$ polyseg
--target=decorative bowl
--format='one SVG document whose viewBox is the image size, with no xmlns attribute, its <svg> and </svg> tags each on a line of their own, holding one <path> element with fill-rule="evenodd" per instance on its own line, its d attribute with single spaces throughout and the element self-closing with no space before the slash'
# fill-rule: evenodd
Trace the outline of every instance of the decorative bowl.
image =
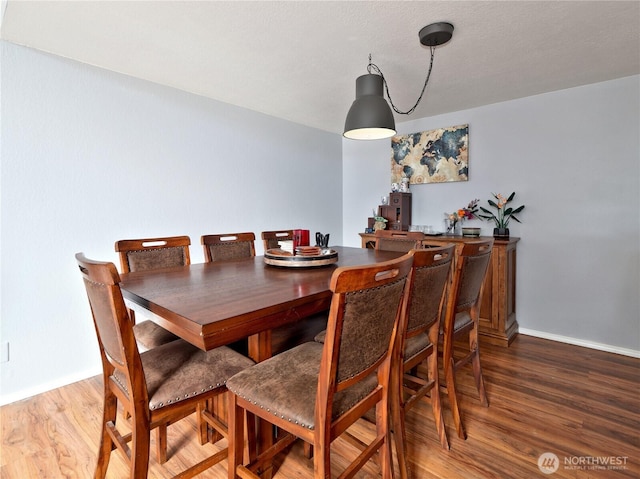
<svg viewBox="0 0 640 479">
<path fill-rule="evenodd" d="M 462 234 L 463 236 L 472 237 L 476 237 L 480 236 L 480 234 L 481 228 L 477 227 L 462 227 L 461 230 L 462 230 Z"/>
<path fill-rule="evenodd" d="M 264 254 L 264 262 L 269 265 L 293 268 L 308 267 L 315 267 L 329 265 L 338 262 L 338 252 L 329 248 L 318 248 L 320 254 L 316 255 L 294 254 L 279 248 L 267 249 Z"/>
</svg>

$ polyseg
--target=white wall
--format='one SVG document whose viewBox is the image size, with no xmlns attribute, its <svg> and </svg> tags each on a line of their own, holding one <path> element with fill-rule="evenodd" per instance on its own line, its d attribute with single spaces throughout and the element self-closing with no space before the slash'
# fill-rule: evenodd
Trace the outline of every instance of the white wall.
<svg viewBox="0 0 640 479">
<path fill-rule="evenodd" d="M 188 234 L 192 239 L 192 262 L 204 261 L 199 235 L 219 232 L 260 231 L 268 229 L 303 228 L 330 234 L 333 242 L 341 242 L 341 136 L 328 133 L 10 44 L 2 41 L 1 99 L 1 268 L 1 341 L 10 341 L 10 361 L 1 365 L 0 402 L 4 403 L 99 372 L 99 354 L 86 298 L 73 255 L 80 250 L 93 258 L 117 262 L 113 242 L 125 238 Z M 259 255 L 263 249 L 259 240 L 256 245 Z"/>
<path fill-rule="evenodd" d="M 332 233 L 332 242 L 358 246 L 369 215 L 389 189 L 390 141 L 356 142 L 256 113 L 2 42 L 0 84 L 1 233 L 0 341 L 11 342 L 11 361 L 0 364 L 0 403 L 5 403 L 99 372 L 99 360 L 86 297 L 72 257 L 76 251 L 116 262 L 113 243 L 120 238 L 180 234 L 191 235 L 193 263 L 203 260 L 198 236 L 205 233 L 295 227 Z M 520 330 L 632 353 L 640 351 L 640 184 L 640 76 L 627 78 L 399 124 L 401 134 L 465 123 L 470 125 L 470 182 L 413 186 L 414 223 L 441 226 L 443 213 L 466 205 L 474 197 L 485 203 L 491 192 L 517 192 L 517 201 L 526 204 L 522 225 L 512 224 L 512 234 L 522 238 L 518 246 L 517 311 Z M 492 230 L 488 223 L 479 223 L 487 234 Z"/>
<path fill-rule="evenodd" d="M 442 214 L 467 205 L 470 200 L 480 197 L 482 206 L 494 191 L 506 194 L 516 191 L 515 205 L 527 205 L 520 216 L 522 224 L 510 222 L 511 235 L 519 237 L 517 272 L 517 317 L 521 331 L 634 355 L 640 354 L 640 76 L 621 79 L 398 124 L 399 133 L 403 134 L 469 123 L 469 182 L 412 186 L 413 224 L 431 224 L 442 231 Z M 390 143 L 388 139 L 369 143 L 343 140 L 344 240 L 346 245 L 357 245 L 371 210 L 378 205 L 380 196 L 390 190 Z M 491 223 L 475 221 L 488 236 L 492 233 Z"/>
</svg>

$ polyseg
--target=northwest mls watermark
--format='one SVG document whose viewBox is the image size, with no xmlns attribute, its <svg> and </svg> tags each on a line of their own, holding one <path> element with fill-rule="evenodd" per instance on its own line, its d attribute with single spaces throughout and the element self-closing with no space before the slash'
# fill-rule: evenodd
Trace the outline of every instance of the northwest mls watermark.
<svg viewBox="0 0 640 479">
<path fill-rule="evenodd" d="M 565 456 L 562 461 L 556 454 L 549 452 L 545 452 L 538 457 L 538 468 L 545 474 L 553 474 L 561 468 L 565 470 L 601 471 L 624 470 L 627 468 L 628 456 Z"/>
</svg>

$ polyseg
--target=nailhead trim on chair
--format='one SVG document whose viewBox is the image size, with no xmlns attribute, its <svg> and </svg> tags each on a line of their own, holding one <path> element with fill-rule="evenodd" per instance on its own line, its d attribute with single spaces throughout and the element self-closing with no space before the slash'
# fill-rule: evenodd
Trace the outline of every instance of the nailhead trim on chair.
<svg viewBox="0 0 640 479">
<path fill-rule="evenodd" d="M 174 402 L 178 402 L 185 399 L 199 395 L 207 391 L 207 389 L 203 389 L 199 392 L 195 391 L 191 394 L 187 393 L 184 396 L 184 398 L 178 397 L 174 400 L 167 400 L 166 404 L 171 404 Z M 124 384 L 114 375 L 110 376 L 123 390 L 129 396 L 129 392 Z M 161 402 L 153 406 L 150 405 L 148 409 L 153 410 L 163 407 L 165 403 Z M 221 383 L 217 383 L 215 386 L 211 385 L 207 388 L 210 390 L 224 386 L 226 382 Z"/>
<path fill-rule="evenodd" d="M 158 248 L 148 249 L 150 250 L 143 249 L 139 249 L 127 251 L 127 260 L 130 253 L 138 254 L 140 253 L 147 254 L 154 254 L 158 252 L 159 251 L 165 251 L 179 249 L 183 249 L 183 247 L 181 246 L 170 246 L 166 247 Z"/>
<path fill-rule="evenodd" d="M 286 420 L 291 423 L 304 427 L 310 430 L 313 430 L 313 427 L 310 425 L 306 425 L 302 423 L 300 423 L 296 420 L 286 417 L 286 419 L 284 415 L 280 415 L 280 418 Z M 257 402 L 250 399 L 245 396 L 241 396 L 242 398 L 252 403 L 253 405 L 258 406 L 262 409 L 268 411 L 266 412 L 271 412 L 270 408 L 266 408 L 262 405 L 259 405 Z M 278 417 L 278 414 L 274 413 L 272 413 L 275 416 Z"/>
</svg>

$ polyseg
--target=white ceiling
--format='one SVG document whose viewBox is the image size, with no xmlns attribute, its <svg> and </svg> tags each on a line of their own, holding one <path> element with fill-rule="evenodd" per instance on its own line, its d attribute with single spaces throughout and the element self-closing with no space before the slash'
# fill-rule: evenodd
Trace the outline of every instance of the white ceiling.
<svg viewBox="0 0 640 479">
<path fill-rule="evenodd" d="M 640 1 L 602 1 L 242 1 L 43 1 L 1 0 L 6 7 L 2 21 L 2 39 L 278 117 L 331 132 L 342 132 L 345 116 L 355 96 L 355 77 L 366 73 L 369 52 L 388 80 L 394 104 L 408 110 L 417 98 L 427 72 L 430 51 L 419 43 L 418 31 L 427 24 L 439 21 L 451 22 L 455 28 L 452 41 L 436 49 L 434 68 L 424 100 L 411 117 L 396 117 L 397 121 L 440 114 L 640 73 Z"/>
</svg>

